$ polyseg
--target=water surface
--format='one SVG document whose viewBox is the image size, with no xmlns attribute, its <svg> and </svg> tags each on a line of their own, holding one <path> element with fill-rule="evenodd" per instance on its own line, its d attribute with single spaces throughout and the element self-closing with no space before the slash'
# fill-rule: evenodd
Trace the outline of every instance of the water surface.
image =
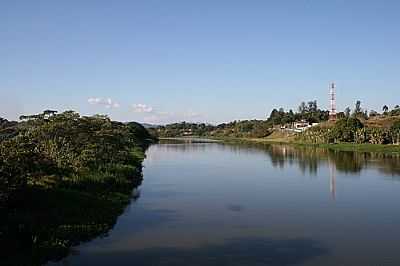
<svg viewBox="0 0 400 266">
<path fill-rule="evenodd" d="M 60 264 L 75 265 L 272 265 L 400 265 L 400 253 L 397 248 L 400 241 L 400 214 L 398 207 L 400 200 L 400 159 L 394 156 L 366 153 L 338 152 L 312 148 L 298 148 L 277 145 L 267 146 L 228 145 L 220 143 L 170 143 L 153 145 L 148 149 L 145 163 L 143 184 L 139 187 L 139 198 L 131 203 L 107 236 L 76 247 L 72 255 L 64 259 Z"/>
</svg>

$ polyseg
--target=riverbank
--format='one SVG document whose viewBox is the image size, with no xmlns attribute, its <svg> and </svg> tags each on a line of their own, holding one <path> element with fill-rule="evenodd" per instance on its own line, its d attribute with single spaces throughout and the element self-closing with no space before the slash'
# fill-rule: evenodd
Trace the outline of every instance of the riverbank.
<svg viewBox="0 0 400 266">
<path fill-rule="evenodd" d="M 350 143 L 328 144 L 320 144 L 306 143 L 297 141 L 292 137 L 284 138 L 286 137 L 269 137 L 265 138 L 216 138 L 214 139 L 227 143 L 248 143 L 263 144 L 267 145 L 272 144 L 281 144 L 297 146 L 305 146 L 322 148 L 340 151 L 370 152 L 376 152 L 388 154 L 400 154 L 400 146 L 387 144 L 388 145 L 378 144 L 360 144 Z"/>
</svg>

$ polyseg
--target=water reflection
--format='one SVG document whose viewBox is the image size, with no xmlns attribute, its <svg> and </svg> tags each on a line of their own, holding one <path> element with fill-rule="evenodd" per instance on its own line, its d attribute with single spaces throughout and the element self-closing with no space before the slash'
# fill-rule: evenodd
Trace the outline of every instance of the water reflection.
<svg viewBox="0 0 400 266">
<path fill-rule="evenodd" d="M 39 188 L 32 188 L 24 194 L 28 200 L 22 207 L 18 203 L 18 208 L 14 208 L 12 204 L 0 210 L 0 246 L 2 253 L 0 260 L 0 265 L 43 265 L 50 261 L 58 261 L 70 255 L 76 255 L 77 251 L 73 248 L 96 238 L 107 237 L 109 232 L 115 225 L 118 218 L 123 212 L 128 203 L 133 203 L 139 199 L 140 193 L 137 187 L 141 183 L 137 181 L 124 188 L 132 191 L 130 202 L 113 202 L 88 193 L 64 189 L 57 189 L 47 190 Z"/>
<path fill-rule="evenodd" d="M 75 247 L 76 252 L 57 264 L 80 265 L 279 265 L 385 265 L 381 258 L 388 258 L 388 265 L 400 265 L 400 257 L 397 250 L 397 243 L 400 238 L 400 215 L 397 211 L 400 198 L 400 183 L 387 181 L 399 179 L 400 157 L 369 153 L 340 152 L 324 149 L 276 145 L 237 145 L 217 143 L 170 143 L 151 146 L 147 154 L 144 171 L 144 181 L 140 188 L 140 197 L 112 224 L 112 230 L 107 229 L 103 237 Z"/>
<path fill-rule="evenodd" d="M 377 169 L 382 173 L 390 175 L 397 179 L 400 175 L 400 154 L 388 154 L 373 152 L 364 152 L 342 151 L 337 150 L 306 146 L 295 146 L 276 144 L 228 144 L 218 143 L 218 149 L 237 154 L 265 154 L 269 159 L 274 167 L 283 168 L 288 165 L 293 166 L 295 163 L 303 173 L 307 173 L 312 175 L 316 175 L 318 170 L 321 166 L 332 165 L 338 172 L 352 175 L 360 172 L 364 169 L 372 168 Z M 187 153 L 194 152 L 210 152 L 210 144 L 205 142 L 191 143 L 183 143 L 176 140 L 171 140 L 161 146 L 166 152 L 171 151 Z"/>
<path fill-rule="evenodd" d="M 329 177 L 331 198 L 336 201 L 336 172 L 347 174 L 348 176 L 355 177 L 355 174 L 360 174 L 363 169 L 376 169 L 381 173 L 391 176 L 395 180 L 400 180 L 400 154 L 388 154 L 369 152 L 340 151 L 314 147 L 302 147 L 277 144 L 261 145 L 253 144 L 246 144 L 254 152 L 251 147 L 256 147 L 261 150 L 263 150 L 270 159 L 273 166 L 282 169 L 286 166 L 296 164 L 304 175 L 307 171 L 307 174 L 316 176 L 320 168 L 329 170 Z M 327 164 L 327 168 L 321 167 Z M 231 150 L 236 150 L 237 147 Z"/>
<path fill-rule="evenodd" d="M 400 180 L 400 154 L 387 154 L 371 152 L 363 152 L 343 151 L 307 146 L 294 146 L 278 144 L 259 144 L 255 143 L 239 144 L 230 144 L 218 143 L 218 151 L 222 151 L 240 155 L 253 154 L 264 154 L 270 161 L 272 166 L 276 168 L 283 169 L 288 166 L 296 166 L 304 175 L 317 176 L 319 171 L 324 171 L 320 174 L 326 174 L 329 178 L 329 189 L 332 199 L 336 200 L 336 178 L 337 172 L 345 175 L 350 178 L 359 178 L 363 170 L 373 169 L 395 180 Z M 169 157 L 171 152 L 184 154 L 193 153 L 206 153 L 210 154 L 210 143 L 198 141 L 193 143 L 183 142 L 177 139 L 173 140 L 171 139 L 164 143 L 161 148 Z M 236 209 L 231 206 L 230 210 Z"/>
</svg>

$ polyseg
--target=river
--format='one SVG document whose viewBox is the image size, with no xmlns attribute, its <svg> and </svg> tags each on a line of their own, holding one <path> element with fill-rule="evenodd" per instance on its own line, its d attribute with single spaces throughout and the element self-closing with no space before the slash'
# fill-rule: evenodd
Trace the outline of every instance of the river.
<svg viewBox="0 0 400 266">
<path fill-rule="evenodd" d="M 342 152 L 311 148 L 300 148 L 278 145 L 231 145 L 220 143 L 174 143 L 153 145 L 148 149 L 143 171 L 144 181 L 135 193 L 135 199 L 118 219 L 114 227 L 107 235 L 76 247 L 71 255 L 61 261 L 61 265 L 214 265 L 400 265 L 400 254 L 398 246 L 400 239 L 400 157 L 379 154 Z"/>
</svg>

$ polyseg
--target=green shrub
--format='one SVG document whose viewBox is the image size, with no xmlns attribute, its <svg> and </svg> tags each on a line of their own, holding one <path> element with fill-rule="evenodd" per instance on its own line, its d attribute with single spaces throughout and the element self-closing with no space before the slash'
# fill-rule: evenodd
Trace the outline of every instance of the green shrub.
<svg viewBox="0 0 400 266">
<path fill-rule="evenodd" d="M 330 134 L 331 134 L 331 138 L 332 138 L 337 142 L 354 142 L 355 140 L 356 131 L 364 127 L 362 123 L 359 119 L 352 117 L 348 117 L 350 118 L 339 119 L 341 120 L 337 121 Z"/>
<path fill-rule="evenodd" d="M 372 128 L 368 130 L 368 138 L 370 143 L 373 144 L 387 144 L 391 142 L 390 132 L 388 130 L 381 128 Z"/>
<path fill-rule="evenodd" d="M 390 134 L 392 139 L 392 143 L 395 144 L 399 145 L 400 143 L 400 121 L 396 121 L 392 126 L 390 129 Z"/>
</svg>

